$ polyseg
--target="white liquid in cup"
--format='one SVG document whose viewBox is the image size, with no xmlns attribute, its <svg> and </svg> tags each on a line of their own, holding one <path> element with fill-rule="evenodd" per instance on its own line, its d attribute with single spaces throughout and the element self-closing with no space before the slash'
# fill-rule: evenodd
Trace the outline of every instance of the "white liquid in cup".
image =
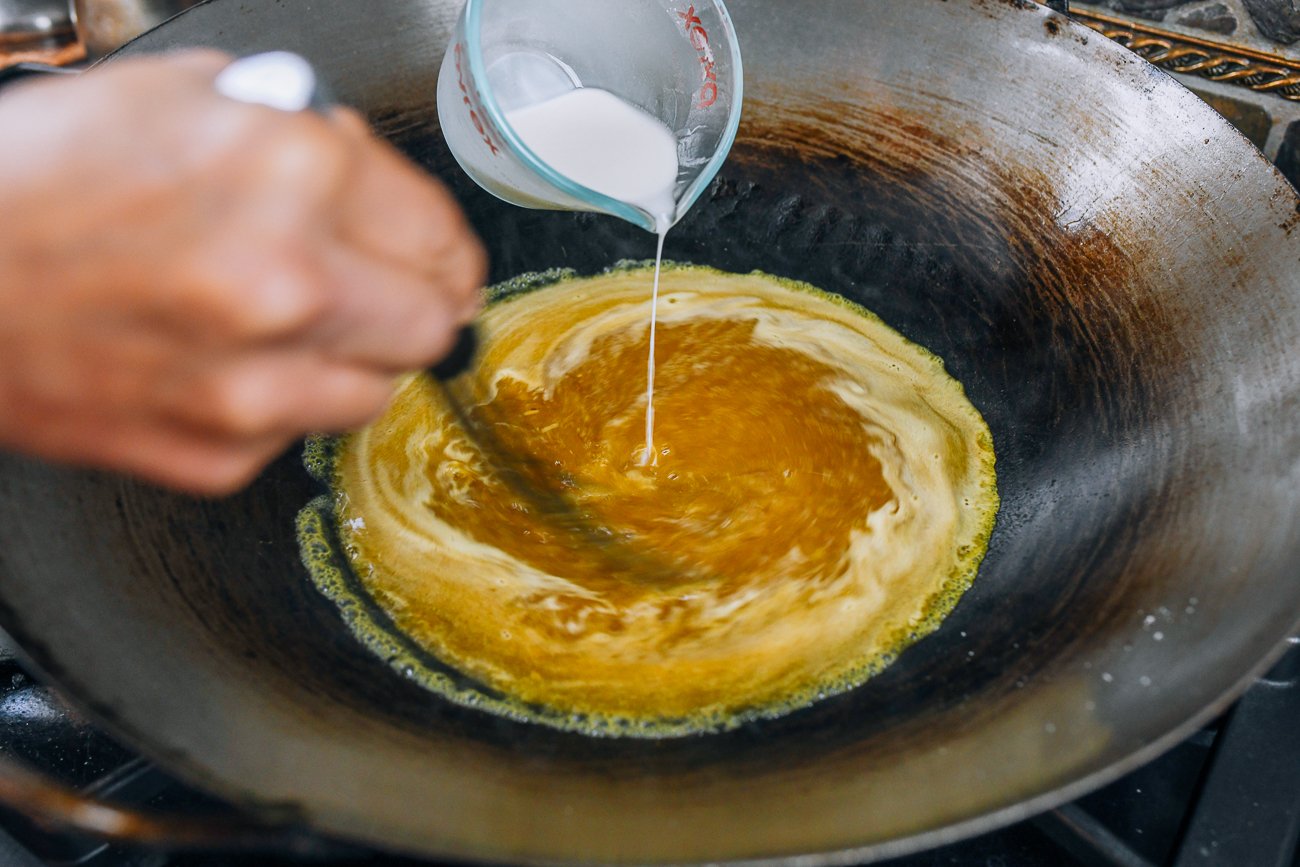
<svg viewBox="0 0 1300 867">
<path fill-rule="evenodd" d="M 660 234 L 671 225 L 676 204 L 673 193 L 679 171 L 676 136 L 659 119 L 605 90 L 585 87 L 506 114 L 506 120 L 526 146 L 545 163 L 569 179 L 612 198 L 641 208 L 654 216 Z"/>
</svg>

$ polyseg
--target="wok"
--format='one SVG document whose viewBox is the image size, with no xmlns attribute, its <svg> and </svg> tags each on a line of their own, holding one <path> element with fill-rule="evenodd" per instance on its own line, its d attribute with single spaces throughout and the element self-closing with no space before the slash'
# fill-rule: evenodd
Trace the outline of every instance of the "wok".
<svg viewBox="0 0 1300 867">
<path fill-rule="evenodd" d="M 979 579 L 944 626 L 863 687 L 788 716 L 721 734 L 660 741 L 596 739 L 510 722 L 442 702 L 365 653 L 303 573 L 293 535 L 294 515 L 318 490 L 289 453 L 243 494 L 220 502 L 185 499 L 120 478 L 54 468 L 11 456 L 0 461 L 0 623 L 86 712 L 169 769 L 271 823 L 287 819 L 325 835 L 430 856 L 509 862 L 690 862 L 816 855 L 809 863 L 892 856 L 1010 822 L 1079 795 L 1152 757 L 1224 707 L 1273 658 L 1300 615 L 1300 210 L 1295 192 L 1239 134 L 1170 78 L 1065 18 L 1023 0 L 825 0 L 815 3 L 732 0 L 749 79 L 741 135 L 716 184 L 668 240 L 669 257 L 741 272 L 756 268 L 810 282 L 859 302 L 943 358 L 991 425 L 1003 505 Z M 476 190 L 453 165 L 436 128 L 434 77 L 458 7 L 454 0 L 287 0 L 258 4 L 213 0 L 141 37 L 119 57 L 203 43 L 240 53 L 284 47 L 307 55 L 343 101 L 361 108 L 381 132 L 454 187 L 493 252 L 494 279 L 560 265 L 586 272 L 651 253 L 651 236 L 606 218 L 513 209 Z"/>
</svg>

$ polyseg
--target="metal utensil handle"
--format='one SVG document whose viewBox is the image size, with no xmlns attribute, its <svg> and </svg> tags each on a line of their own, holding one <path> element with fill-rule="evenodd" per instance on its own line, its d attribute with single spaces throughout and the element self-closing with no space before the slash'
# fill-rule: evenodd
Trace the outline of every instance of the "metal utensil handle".
<svg viewBox="0 0 1300 867">
<path fill-rule="evenodd" d="M 244 103 L 265 105 L 279 110 L 291 112 L 309 110 L 324 113 L 334 102 L 320 83 L 311 64 L 299 55 L 284 51 L 273 51 L 244 57 L 233 61 L 214 79 L 214 88 L 223 96 Z"/>
</svg>

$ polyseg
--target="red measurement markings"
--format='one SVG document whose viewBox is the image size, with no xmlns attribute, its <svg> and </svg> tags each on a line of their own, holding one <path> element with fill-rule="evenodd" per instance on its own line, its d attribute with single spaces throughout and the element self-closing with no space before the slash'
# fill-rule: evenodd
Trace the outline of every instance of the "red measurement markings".
<svg viewBox="0 0 1300 867">
<path fill-rule="evenodd" d="M 475 100 L 471 98 L 471 94 L 466 84 L 463 69 L 463 46 L 458 42 L 455 47 L 455 62 L 459 88 L 462 94 L 463 103 L 469 110 L 469 115 L 473 125 L 482 138 L 483 143 L 488 147 L 493 155 L 499 154 L 498 148 L 491 138 L 481 115 L 475 107 Z"/>
<path fill-rule="evenodd" d="M 698 108 L 706 108 L 714 104 L 718 97 L 718 89 L 715 58 L 711 48 L 707 31 L 692 4 L 685 12 L 678 12 L 678 16 L 683 19 L 686 34 L 691 44 L 700 54 L 700 62 L 703 68 L 703 83 L 699 92 Z"/>
</svg>

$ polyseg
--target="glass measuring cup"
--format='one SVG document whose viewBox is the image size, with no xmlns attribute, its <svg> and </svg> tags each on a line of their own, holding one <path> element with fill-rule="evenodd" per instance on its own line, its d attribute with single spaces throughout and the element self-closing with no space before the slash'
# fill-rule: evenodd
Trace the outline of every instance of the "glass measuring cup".
<svg viewBox="0 0 1300 867">
<path fill-rule="evenodd" d="M 674 187 L 675 221 L 694 203 L 719 169 L 731 147 L 739 124 L 743 88 L 741 59 L 730 17 L 719 0 L 467 0 L 440 70 L 437 97 L 439 119 L 446 141 L 459 164 L 480 186 L 507 202 L 531 208 L 604 212 L 655 232 L 656 218 L 646 210 L 595 191 L 556 171 L 525 145 L 506 119 L 506 113 L 551 99 L 580 87 L 601 88 L 661 120 L 677 138 L 679 172 Z"/>
</svg>

